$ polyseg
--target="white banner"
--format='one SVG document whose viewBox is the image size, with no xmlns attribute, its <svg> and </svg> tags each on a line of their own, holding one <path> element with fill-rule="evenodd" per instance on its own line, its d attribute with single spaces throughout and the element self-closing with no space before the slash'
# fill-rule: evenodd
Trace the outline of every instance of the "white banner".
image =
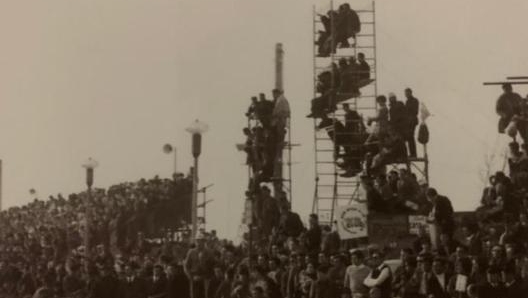
<svg viewBox="0 0 528 298">
<path fill-rule="evenodd" d="M 342 240 L 352 239 L 364 237 L 367 237 L 367 208 L 366 204 L 359 203 L 355 203 L 347 206 L 340 206 L 336 208 L 336 213 L 337 227 L 339 235 Z"/>
<path fill-rule="evenodd" d="M 427 217 L 422 215 L 409 215 L 409 233 L 414 235 L 418 235 L 418 232 L 421 226 L 427 233 L 428 231 Z"/>
</svg>

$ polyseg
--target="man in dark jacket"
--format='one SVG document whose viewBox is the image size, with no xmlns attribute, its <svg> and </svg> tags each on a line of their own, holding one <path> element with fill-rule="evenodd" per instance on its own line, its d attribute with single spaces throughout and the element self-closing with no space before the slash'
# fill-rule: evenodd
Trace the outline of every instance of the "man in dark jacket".
<svg viewBox="0 0 528 298">
<path fill-rule="evenodd" d="M 405 103 L 405 107 L 407 115 L 408 121 L 408 127 L 407 132 L 405 136 L 405 141 L 407 142 L 409 149 L 409 155 L 412 157 L 416 157 L 416 142 L 414 136 L 416 127 L 418 124 L 419 103 L 418 99 L 414 97 L 410 88 L 405 88 L 405 95 L 407 99 Z"/>
<path fill-rule="evenodd" d="M 518 93 L 513 92 L 511 84 L 507 83 L 502 85 L 502 88 L 504 92 L 497 100 L 496 105 L 496 112 L 500 117 L 498 125 L 498 129 L 499 133 L 504 133 L 506 128 L 511 121 L 514 116 L 519 116 L 521 112 L 522 98 Z"/>
<path fill-rule="evenodd" d="M 321 229 L 318 222 L 318 216 L 315 214 L 311 214 L 309 218 L 309 228 L 304 237 L 305 241 L 305 246 L 307 250 L 308 254 L 313 255 L 317 254 L 321 247 Z"/>
<path fill-rule="evenodd" d="M 434 188 L 429 188 L 426 193 L 427 198 L 431 202 L 433 206 L 428 218 L 429 228 L 431 238 L 431 242 L 433 249 L 439 249 L 439 238 L 440 234 L 446 234 L 448 237 L 452 237 L 454 230 L 455 225 L 453 216 L 454 212 L 452 205 L 450 201 L 447 197 L 439 195 Z"/>
<path fill-rule="evenodd" d="M 303 224 L 298 214 L 291 211 L 290 203 L 281 205 L 281 214 L 279 226 L 279 232 L 283 234 L 288 237 L 297 237 L 301 234 L 304 229 Z"/>
<path fill-rule="evenodd" d="M 389 125 L 393 132 L 397 135 L 402 138 L 406 135 L 406 131 L 408 130 L 407 112 L 404 103 L 400 101 L 398 101 L 394 93 L 389 93 Z"/>
</svg>

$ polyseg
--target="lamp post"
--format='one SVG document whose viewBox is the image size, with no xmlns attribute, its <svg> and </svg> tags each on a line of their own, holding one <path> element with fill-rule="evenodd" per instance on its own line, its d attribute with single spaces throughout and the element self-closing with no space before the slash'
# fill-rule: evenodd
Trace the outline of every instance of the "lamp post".
<svg viewBox="0 0 528 298">
<path fill-rule="evenodd" d="M 81 165 L 86 169 L 86 176 L 87 194 L 88 196 L 85 202 L 85 219 L 86 223 L 85 228 L 84 244 L 85 248 L 85 253 L 86 257 L 90 257 L 91 251 L 91 245 L 89 233 L 92 224 L 92 220 L 91 215 L 89 208 L 91 207 L 92 196 L 91 192 L 94 178 L 94 169 L 98 166 L 98 162 L 91 158 L 90 158 Z"/>
<path fill-rule="evenodd" d="M 198 225 L 197 220 L 197 213 L 198 175 L 198 159 L 201 153 L 201 140 L 202 134 L 208 131 L 208 125 L 196 119 L 190 126 L 186 128 L 186 131 L 192 134 L 192 153 L 194 160 L 192 194 L 192 202 L 191 207 L 192 217 L 192 227 L 191 242 L 195 239 L 197 232 Z"/>
<path fill-rule="evenodd" d="M 174 154 L 174 165 L 173 174 L 176 174 L 177 172 L 177 148 L 173 145 L 166 143 L 163 147 L 163 152 L 167 154 L 175 153 Z"/>
</svg>

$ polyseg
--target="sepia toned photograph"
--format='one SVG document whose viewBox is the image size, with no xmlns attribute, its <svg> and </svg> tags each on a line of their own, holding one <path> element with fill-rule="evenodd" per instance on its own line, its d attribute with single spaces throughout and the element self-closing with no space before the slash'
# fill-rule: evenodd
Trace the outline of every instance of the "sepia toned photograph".
<svg viewBox="0 0 528 298">
<path fill-rule="evenodd" d="M 201 0 L 0 0 L 0 298 L 528 298 L 528 41 L 525 37 L 527 2 L 520 0 L 493 1 L 489 0 Z"/>
</svg>

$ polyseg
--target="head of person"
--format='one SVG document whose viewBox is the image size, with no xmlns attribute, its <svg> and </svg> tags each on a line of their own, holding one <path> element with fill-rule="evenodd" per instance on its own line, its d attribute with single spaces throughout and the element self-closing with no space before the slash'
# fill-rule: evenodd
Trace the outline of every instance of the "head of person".
<svg viewBox="0 0 528 298">
<path fill-rule="evenodd" d="M 422 253 L 418 255 L 417 260 L 417 265 L 422 272 L 430 272 L 432 271 L 433 263 L 433 259 L 431 255 L 427 253 Z"/>
<path fill-rule="evenodd" d="M 444 258 L 440 257 L 436 257 L 433 262 L 433 272 L 438 275 L 445 273 L 446 267 L 446 261 Z"/>
<path fill-rule="evenodd" d="M 381 249 L 377 247 L 373 247 L 375 248 L 371 248 L 369 252 L 370 256 L 370 265 L 372 268 L 376 268 L 383 264 L 384 260 L 384 255 Z"/>
<path fill-rule="evenodd" d="M 364 53 L 360 52 L 359 54 L 358 52 L 357 58 L 358 56 L 358 61 L 362 62 L 365 61 L 365 57 Z"/>
<path fill-rule="evenodd" d="M 276 270 L 280 268 L 280 259 L 277 257 L 272 257 L 268 262 L 268 266 L 270 270 L 271 271 L 272 271 Z"/>
<path fill-rule="evenodd" d="M 348 68 L 348 64 L 346 58 L 340 58 L 338 64 L 339 62 L 339 67 L 342 69 L 346 68 L 347 66 Z"/>
<path fill-rule="evenodd" d="M 358 266 L 364 263 L 364 256 L 363 252 L 357 249 L 354 249 L 350 251 L 351 261 L 352 264 Z"/>
<path fill-rule="evenodd" d="M 260 254 L 257 259 L 257 264 L 260 266 L 267 266 L 268 261 L 268 257 L 266 255 L 262 254 Z"/>
<path fill-rule="evenodd" d="M 511 93 L 513 91 L 512 86 L 510 83 L 506 83 L 502 85 L 502 88 L 505 93 Z"/>
<path fill-rule="evenodd" d="M 329 265 L 329 260 L 326 254 L 322 252 L 321 251 L 318 255 L 318 264 L 325 265 Z"/>
<path fill-rule="evenodd" d="M 216 279 L 221 280 L 224 278 L 224 274 L 223 269 L 219 266 L 215 266 L 214 269 L 214 275 Z"/>
<path fill-rule="evenodd" d="M 504 250 L 502 246 L 498 245 L 494 245 L 491 249 L 491 258 L 498 260 L 502 259 L 504 256 Z"/>
<path fill-rule="evenodd" d="M 413 255 L 413 250 L 410 248 L 404 248 L 400 250 L 400 260 L 403 262 L 409 257 Z"/>
<path fill-rule="evenodd" d="M 377 104 L 381 106 L 386 105 L 387 101 L 387 98 L 383 95 L 381 95 L 377 97 L 376 96 L 376 100 Z"/>
<path fill-rule="evenodd" d="M 344 111 L 350 111 L 350 105 L 347 103 L 343 103 L 342 106 Z"/>
<path fill-rule="evenodd" d="M 389 103 L 394 104 L 397 100 L 396 96 L 395 94 L 391 92 L 391 93 L 388 94 Z"/>
<path fill-rule="evenodd" d="M 406 99 L 407 98 L 408 98 L 412 97 L 413 93 L 412 94 L 412 89 L 408 88 L 406 88 L 404 92 L 405 92 Z"/>
<path fill-rule="evenodd" d="M 260 93 L 259 96 L 259 100 L 262 101 L 266 100 L 265 94 L 264 93 Z"/>
<path fill-rule="evenodd" d="M 318 226 L 319 224 L 318 219 L 318 215 L 316 214 L 310 214 L 309 219 L 309 224 L 310 228 L 314 228 Z"/>
<path fill-rule="evenodd" d="M 282 95 L 282 91 L 279 89 L 273 89 L 272 91 L 273 99 L 276 99 Z"/>
<path fill-rule="evenodd" d="M 426 194 L 427 199 L 431 202 L 434 202 L 436 199 L 438 195 L 436 189 L 430 187 L 430 188 L 427 189 Z"/>
<path fill-rule="evenodd" d="M 455 273 L 467 276 L 471 273 L 472 265 L 472 261 L 470 258 L 466 257 L 457 258 L 457 259 L 455 263 Z"/>
<path fill-rule="evenodd" d="M 257 99 L 258 100 L 256 96 L 252 96 L 254 97 L 251 97 L 251 102 L 253 103 L 257 103 Z"/>
</svg>

